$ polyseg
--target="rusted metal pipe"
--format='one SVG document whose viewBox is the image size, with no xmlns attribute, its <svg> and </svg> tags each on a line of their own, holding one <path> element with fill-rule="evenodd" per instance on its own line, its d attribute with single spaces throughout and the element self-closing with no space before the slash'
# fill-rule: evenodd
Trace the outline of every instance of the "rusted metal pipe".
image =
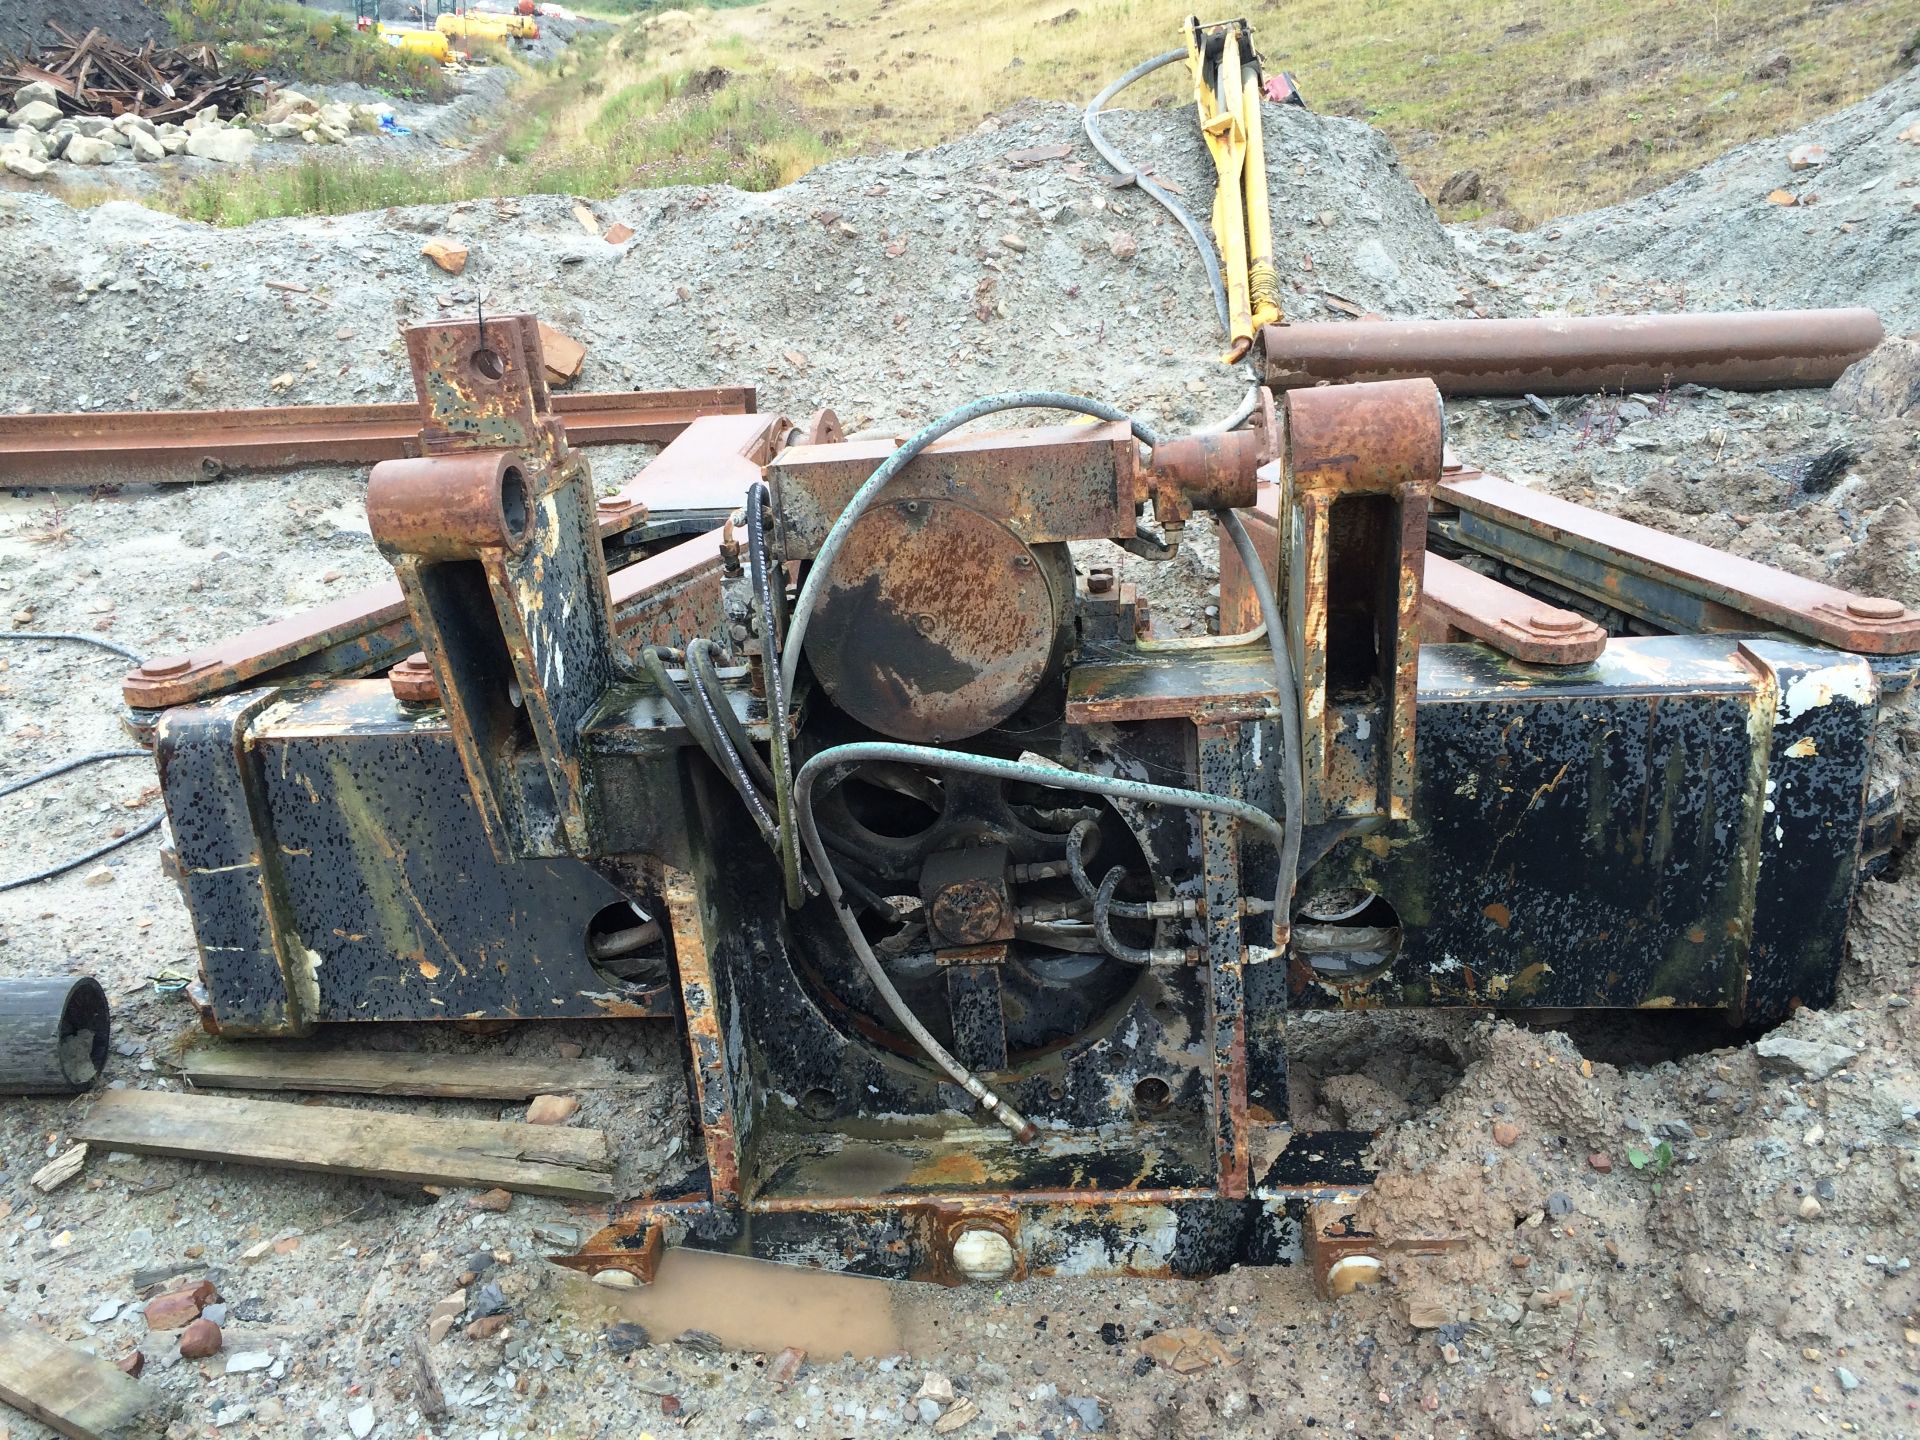
<svg viewBox="0 0 1920 1440">
<path fill-rule="evenodd" d="M 1267 385 L 1291 391 L 1327 382 L 1376 381 L 1425 375 L 1450 397 L 1597 393 L 1606 390 L 1657 390 L 1668 384 L 1692 383 L 1726 389 L 1757 390 L 1827 386 L 1885 338 L 1881 322 L 1871 309 L 1841 309 L 1450 321 L 1398 321 L 1267 326 L 1262 331 Z"/>
</svg>

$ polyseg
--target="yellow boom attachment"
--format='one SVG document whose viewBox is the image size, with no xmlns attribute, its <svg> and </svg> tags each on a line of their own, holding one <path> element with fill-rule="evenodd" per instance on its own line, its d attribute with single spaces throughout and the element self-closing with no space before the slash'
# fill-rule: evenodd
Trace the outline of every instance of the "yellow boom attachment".
<svg viewBox="0 0 1920 1440">
<path fill-rule="evenodd" d="M 1224 360 L 1235 363 L 1246 355 L 1260 326 L 1282 322 L 1277 273 L 1275 269 L 1262 127 L 1260 65 L 1246 20 L 1203 25 L 1191 14 L 1183 24 L 1200 125 L 1218 176 L 1212 218 L 1228 300 L 1230 345 Z"/>
</svg>

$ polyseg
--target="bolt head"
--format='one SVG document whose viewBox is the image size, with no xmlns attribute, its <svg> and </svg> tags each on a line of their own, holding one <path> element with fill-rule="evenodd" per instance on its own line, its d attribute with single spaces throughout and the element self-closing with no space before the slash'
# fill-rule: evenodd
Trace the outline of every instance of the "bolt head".
<svg viewBox="0 0 1920 1440">
<path fill-rule="evenodd" d="M 186 673 L 194 666 L 191 657 L 175 655 L 155 658 L 143 662 L 139 668 L 142 675 L 158 678 L 172 677 Z"/>
<path fill-rule="evenodd" d="M 1880 597 L 1857 597 L 1847 602 L 1846 611 L 1855 618 L 1867 620 L 1895 620 L 1905 614 L 1905 606 L 1898 600 Z"/>
<path fill-rule="evenodd" d="M 1568 612 L 1556 610 L 1540 610 L 1532 613 L 1528 618 L 1528 626 L 1534 630 L 1549 633 L 1568 633 L 1578 629 L 1582 623 L 1581 617 Z"/>
</svg>

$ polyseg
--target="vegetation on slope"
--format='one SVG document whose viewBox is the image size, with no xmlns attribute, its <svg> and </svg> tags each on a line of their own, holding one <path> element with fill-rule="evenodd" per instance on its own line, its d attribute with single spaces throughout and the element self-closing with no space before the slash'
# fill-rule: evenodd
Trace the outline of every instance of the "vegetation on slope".
<svg viewBox="0 0 1920 1440">
<path fill-rule="evenodd" d="M 182 43 L 212 43 L 232 67 L 261 71 L 283 80 L 324 83 L 359 83 L 408 97 L 443 101 L 451 91 L 438 65 L 426 58 L 401 51 L 355 29 L 352 16 L 312 10 L 278 0 L 179 0 L 157 8 Z"/>
</svg>

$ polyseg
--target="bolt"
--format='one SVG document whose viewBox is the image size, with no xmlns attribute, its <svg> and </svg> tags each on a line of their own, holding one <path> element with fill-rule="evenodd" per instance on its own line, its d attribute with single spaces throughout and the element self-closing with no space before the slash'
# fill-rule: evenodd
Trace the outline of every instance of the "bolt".
<svg viewBox="0 0 1920 1440">
<path fill-rule="evenodd" d="M 1582 623 L 1580 617 L 1564 611 L 1552 610 L 1535 611 L 1528 618 L 1527 623 L 1530 628 L 1550 633 L 1567 633 L 1578 629 Z"/>
<path fill-rule="evenodd" d="M 936 627 L 937 621 L 935 616 L 930 613 L 923 612 L 914 616 L 913 622 L 916 629 L 923 635 L 930 635 Z"/>
<path fill-rule="evenodd" d="M 1090 594 L 1105 594 L 1112 590 L 1114 582 L 1114 573 L 1110 568 L 1100 567 L 1089 571 L 1087 585 Z"/>
<path fill-rule="evenodd" d="M 904 502 L 902 507 L 905 513 L 912 515 L 918 514 L 920 507 L 918 501 L 909 500 Z"/>
<path fill-rule="evenodd" d="M 1862 620 L 1893 620 L 1901 618 L 1906 612 L 1903 604 L 1895 599 L 1876 597 L 1858 597 L 1848 601 L 1846 609 L 1849 614 Z"/>
<path fill-rule="evenodd" d="M 193 660 L 187 656 L 167 656 L 148 660 L 142 663 L 139 668 L 140 673 L 147 676 L 158 678 L 177 676 L 186 672 L 193 668 Z"/>
<path fill-rule="evenodd" d="M 1014 563 L 1016 568 L 1025 570 L 1033 567 L 1034 562 L 1031 556 L 1023 554 L 1015 558 Z"/>
</svg>

